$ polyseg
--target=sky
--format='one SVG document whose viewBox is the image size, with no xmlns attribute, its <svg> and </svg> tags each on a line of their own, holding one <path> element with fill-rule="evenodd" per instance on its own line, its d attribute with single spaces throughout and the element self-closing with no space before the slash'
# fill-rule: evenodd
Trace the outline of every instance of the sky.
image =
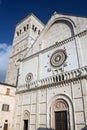
<svg viewBox="0 0 87 130">
<path fill-rule="evenodd" d="M 5 81 L 6 71 L 8 66 L 9 58 L 11 51 L 11 49 L 13 41 L 14 33 L 16 24 L 18 23 L 24 18 L 31 13 L 34 13 L 45 25 L 47 22 L 56 10 L 57 13 L 66 14 L 78 16 L 87 17 L 87 0 L 0 0 L 0 82 L 4 82 Z"/>
</svg>

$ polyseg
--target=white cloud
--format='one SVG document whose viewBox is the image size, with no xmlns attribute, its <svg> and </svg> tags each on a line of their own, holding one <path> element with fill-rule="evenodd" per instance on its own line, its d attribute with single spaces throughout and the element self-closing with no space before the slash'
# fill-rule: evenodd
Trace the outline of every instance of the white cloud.
<svg viewBox="0 0 87 130">
<path fill-rule="evenodd" d="M 11 50 L 11 45 L 9 45 L 5 43 L 0 43 L 0 81 L 3 82 L 4 82 L 7 69 L 8 65 L 9 58 Z"/>
</svg>

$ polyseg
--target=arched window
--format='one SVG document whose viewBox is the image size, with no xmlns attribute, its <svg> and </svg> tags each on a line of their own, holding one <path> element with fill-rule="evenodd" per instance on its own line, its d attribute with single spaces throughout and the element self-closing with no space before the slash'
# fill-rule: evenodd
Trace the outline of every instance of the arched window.
<svg viewBox="0 0 87 130">
<path fill-rule="evenodd" d="M 38 34 L 40 35 L 40 30 L 38 30 Z"/>
<path fill-rule="evenodd" d="M 36 26 L 34 30 L 36 33 L 37 28 Z"/>
<path fill-rule="evenodd" d="M 33 24 L 32 26 L 32 30 L 34 30 L 35 26 Z"/>
<path fill-rule="evenodd" d="M 19 32 L 17 32 L 17 36 L 19 36 Z"/>
<path fill-rule="evenodd" d="M 24 31 L 26 31 L 26 27 L 24 25 Z"/>
<path fill-rule="evenodd" d="M 29 24 L 27 24 L 27 29 L 29 29 Z"/>
</svg>

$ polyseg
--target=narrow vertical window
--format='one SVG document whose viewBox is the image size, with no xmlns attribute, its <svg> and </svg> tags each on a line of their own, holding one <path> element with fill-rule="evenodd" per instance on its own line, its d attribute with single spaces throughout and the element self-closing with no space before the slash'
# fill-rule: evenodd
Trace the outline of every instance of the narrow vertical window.
<svg viewBox="0 0 87 130">
<path fill-rule="evenodd" d="M 40 30 L 38 30 L 38 34 L 40 35 Z"/>
<path fill-rule="evenodd" d="M 35 27 L 35 26 L 33 24 L 32 29 L 33 31 Z"/>
<path fill-rule="evenodd" d="M 37 28 L 36 26 L 34 30 L 36 33 Z"/>
<path fill-rule="evenodd" d="M 22 31 L 20 28 L 20 33 L 21 35 Z"/>
<path fill-rule="evenodd" d="M 24 31 L 26 31 L 26 27 L 24 27 Z"/>
<path fill-rule="evenodd" d="M 19 36 L 19 32 L 17 32 L 17 36 Z"/>
<path fill-rule="evenodd" d="M 27 24 L 27 29 L 29 29 L 29 24 Z"/>
</svg>

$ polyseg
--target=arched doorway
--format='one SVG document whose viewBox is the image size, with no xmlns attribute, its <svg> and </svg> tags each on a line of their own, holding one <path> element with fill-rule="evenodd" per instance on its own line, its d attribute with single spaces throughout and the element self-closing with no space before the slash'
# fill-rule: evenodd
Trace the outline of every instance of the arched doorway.
<svg viewBox="0 0 87 130">
<path fill-rule="evenodd" d="M 30 114 L 27 110 L 23 112 L 25 113 L 24 114 L 23 119 L 24 123 L 23 130 L 29 130 L 29 122 Z"/>
<path fill-rule="evenodd" d="M 51 116 L 52 128 L 54 128 L 54 130 L 70 130 L 70 120 L 69 107 L 66 101 L 62 99 L 56 99 L 53 103 L 51 107 Z"/>
</svg>

